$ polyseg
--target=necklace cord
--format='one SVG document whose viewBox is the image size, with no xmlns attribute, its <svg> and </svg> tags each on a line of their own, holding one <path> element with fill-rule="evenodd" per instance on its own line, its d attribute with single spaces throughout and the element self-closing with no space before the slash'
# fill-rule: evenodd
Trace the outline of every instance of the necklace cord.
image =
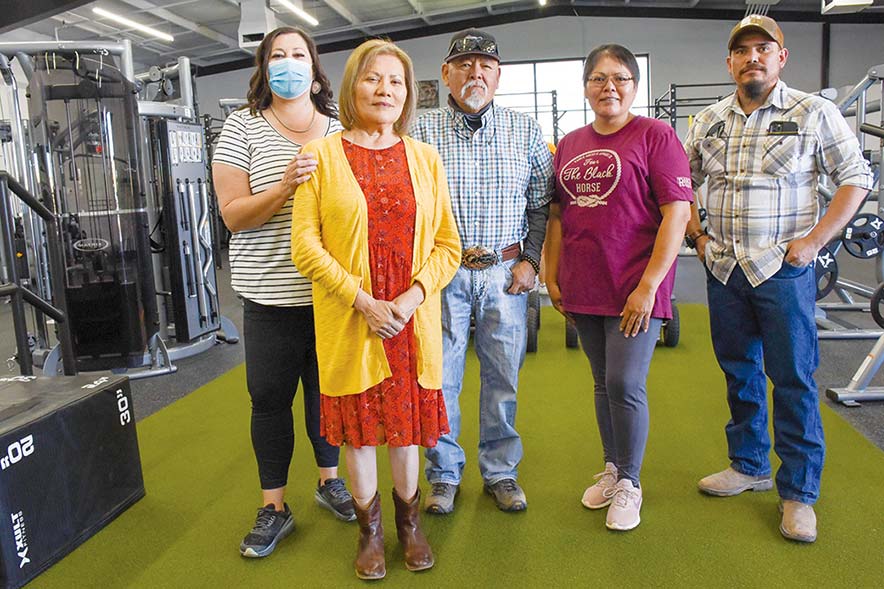
<svg viewBox="0 0 884 589">
<path fill-rule="evenodd" d="M 311 129 L 315 122 L 317 110 L 313 108 L 311 117 L 310 121 L 308 125 L 305 129 L 301 130 L 295 129 L 290 127 L 280 118 L 271 105 L 269 105 L 269 109 L 279 123 L 286 129 L 294 133 L 301 134 L 305 133 Z"/>
</svg>

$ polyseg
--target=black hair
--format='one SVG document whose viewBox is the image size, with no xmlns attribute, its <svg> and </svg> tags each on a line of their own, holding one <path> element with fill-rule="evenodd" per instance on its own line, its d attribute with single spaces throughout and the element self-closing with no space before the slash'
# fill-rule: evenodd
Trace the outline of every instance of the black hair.
<svg viewBox="0 0 884 589">
<path fill-rule="evenodd" d="M 640 75 L 638 63 L 634 55 L 629 49 L 617 44 L 604 44 L 593 49 L 588 55 L 584 63 L 583 81 L 584 87 L 587 83 L 589 78 L 597 63 L 604 57 L 610 57 L 624 65 L 630 72 L 633 78 L 634 83 L 637 85 L 640 79 Z"/>
</svg>

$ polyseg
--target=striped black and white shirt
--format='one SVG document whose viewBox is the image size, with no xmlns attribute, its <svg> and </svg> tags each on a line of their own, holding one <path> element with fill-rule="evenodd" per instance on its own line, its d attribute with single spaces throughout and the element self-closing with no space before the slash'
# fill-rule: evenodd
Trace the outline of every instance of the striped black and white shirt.
<svg viewBox="0 0 884 589">
<path fill-rule="evenodd" d="M 292 198 L 260 227 L 234 233 L 230 241 L 231 285 L 240 296 L 259 304 L 273 306 L 306 306 L 312 304 L 311 283 L 297 271 L 291 259 L 291 232 Z M 288 164 L 302 147 L 280 134 L 260 113 L 253 117 L 246 108 L 232 113 L 226 120 L 215 150 L 213 162 L 232 166 L 248 173 L 251 193 L 256 194 L 264 191 L 280 181 Z M 338 120 L 329 118 L 326 135 L 342 129 Z"/>
</svg>

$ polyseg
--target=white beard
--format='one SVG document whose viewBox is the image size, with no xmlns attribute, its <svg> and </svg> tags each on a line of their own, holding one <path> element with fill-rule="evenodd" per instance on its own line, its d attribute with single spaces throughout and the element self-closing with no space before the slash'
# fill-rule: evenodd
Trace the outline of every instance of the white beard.
<svg viewBox="0 0 884 589">
<path fill-rule="evenodd" d="M 477 111 L 485 104 L 485 96 L 484 92 L 487 92 L 487 87 L 480 82 L 474 81 L 470 81 L 461 89 L 461 97 L 463 102 L 471 109 Z M 470 90 L 475 87 L 481 88 L 485 91 L 482 93 L 475 93 Z"/>
</svg>

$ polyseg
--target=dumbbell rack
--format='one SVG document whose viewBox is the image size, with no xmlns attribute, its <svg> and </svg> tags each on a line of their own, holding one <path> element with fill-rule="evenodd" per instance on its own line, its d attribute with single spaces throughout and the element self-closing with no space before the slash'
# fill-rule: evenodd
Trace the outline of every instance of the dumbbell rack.
<svg viewBox="0 0 884 589">
<path fill-rule="evenodd" d="M 835 256 L 842 248 L 854 257 L 865 259 L 875 258 L 876 284 L 884 284 L 884 197 L 884 192 L 879 181 L 877 214 L 861 213 L 850 222 L 841 237 L 821 250 L 817 257 L 816 264 L 818 296 L 833 290 L 841 301 L 836 303 L 818 303 L 816 320 L 820 340 L 831 340 L 879 339 L 884 334 L 883 329 L 863 329 L 838 320 L 828 315 L 829 311 L 856 311 L 867 312 L 884 302 L 884 289 L 873 287 L 838 276 Z M 869 68 L 866 76 L 836 103 L 843 115 L 856 117 L 856 133 L 861 150 L 865 147 L 866 135 L 881 137 L 882 127 L 867 123 L 867 116 L 873 112 L 881 111 L 880 101 L 870 102 L 866 100 L 867 91 L 876 84 L 884 86 L 884 64 Z M 830 202 L 834 193 L 824 185 L 820 185 L 819 192 L 823 200 Z M 880 146 L 872 159 L 879 169 L 883 154 Z M 869 299 L 871 303 L 855 303 L 853 295 Z M 884 317 L 875 317 L 880 327 L 884 328 Z M 820 284 L 825 279 L 824 292 L 819 292 Z"/>
<path fill-rule="evenodd" d="M 884 334 L 881 329 L 863 329 L 828 316 L 830 311 L 848 311 L 871 312 L 877 324 L 884 329 L 884 315 L 881 310 L 884 306 L 884 289 L 880 288 L 876 289 L 869 286 L 840 276 L 836 256 L 842 249 L 857 259 L 868 259 L 875 258 L 879 265 L 884 256 L 884 217 L 871 213 L 860 213 L 855 216 L 843 231 L 840 238 L 832 241 L 818 252 L 815 265 L 817 284 L 817 301 L 824 298 L 833 291 L 841 301 L 837 303 L 817 303 L 817 324 L 820 339 L 876 339 Z M 855 295 L 869 299 L 871 303 L 858 303 L 853 300 Z M 880 282 L 881 275 L 880 268 L 877 273 Z"/>
<path fill-rule="evenodd" d="M 842 114 L 856 117 L 856 131 L 861 149 L 865 147 L 866 134 L 878 139 L 878 171 L 884 162 L 884 113 L 880 100 L 874 105 L 866 102 L 866 91 L 877 83 L 881 88 L 884 96 L 884 63 L 870 68 L 867 74 L 839 103 Z M 862 401 L 884 401 L 884 387 L 869 387 L 870 383 L 884 363 L 884 332 L 879 332 L 876 342 L 855 373 L 846 387 L 826 389 L 828 399 L 850 406 L 858 406 Z M 884 251 L 875 251 L 876 265 L 876 276 L 879 286 L 874 289 L 839 277 L 836 281 L 836 290 L 843 301 L 848 290 L 869 297 L 872 314 L 879 326 L 884 327 L 884 314 L 881 309 L 884 304 Z M 869 225 L 863 231 L 863 237 L 878 239 L 881 246 L 873 249 L 884 250 L 884 239 L 878 229 L 882 224 L 881 219 L 884 215 L 884 182 L 878 177 L 878 216 L 866 214 L 865 218 Z M 876 110 L 881 113 L 880 125 L 876 126 L 866 122 L 866 116 Z M 854 236 L 845 233 L 845 245 Z M 824 340 L 822 331 L 819 336 Z"/>
</svg>

